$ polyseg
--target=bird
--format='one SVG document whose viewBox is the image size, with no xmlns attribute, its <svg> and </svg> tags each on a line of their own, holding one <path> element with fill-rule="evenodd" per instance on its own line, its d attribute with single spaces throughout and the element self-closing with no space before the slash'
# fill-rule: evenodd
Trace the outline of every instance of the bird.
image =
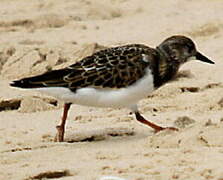
<svg viewBox="0 0 223 180">
<path fill-rule="evenodd" d="M 85 106 L 119 108 L 129 108 L 133 114 L 135 114 L 136 120 L 152 128 L 157 132 L 167 129 L 174 130 L 179 130 L 174 127 L 162 127 L 144 118 L 138 108 L 139 101 L 145 98 L 154 91 L 169 81 L 174 79 L 181 65 L 192 60 L 199 60 L 207 63 L 214 64 L 214 62 L 198 51 L 194 43 L 190 38 L 183 35 L 173 35 L 160 43 L 157 47 L 153 48 L 143 44 L 130 44 L 104 49 L 94 53 L 71 65 L 62 69 L 52 70 L 36 76 L 28 77 L 10 82 L 10 86 L 20 88 L 36 90 L 56 98 L 64 102 L 63 114 L 62 116 L 61 123 L 56 127 L 57 131 L 55 139 L 56 142 L 64 142 L 65 126 L 68 112 L 72 104 L 76 104 Z"/>
</svg>

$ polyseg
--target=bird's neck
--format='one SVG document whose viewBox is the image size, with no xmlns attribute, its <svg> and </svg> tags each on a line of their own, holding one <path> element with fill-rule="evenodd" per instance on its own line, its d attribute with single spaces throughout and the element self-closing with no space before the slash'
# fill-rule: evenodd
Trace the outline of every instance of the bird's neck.
<svg viewBox="0 0 223 180">
<path fill-rule="evenodd" d="M 163 50 L 159 47 L 157 47 L 156 50 L 158 53 L 158 60 L 156 66 L 156 73 L 154 73 L 155 75 L 154 83 L 157 88 L 169 81 L 175 76 L 179 68 L 179 64 L 175 64 L 174 62 L 168 54 Z"/>
</svg>

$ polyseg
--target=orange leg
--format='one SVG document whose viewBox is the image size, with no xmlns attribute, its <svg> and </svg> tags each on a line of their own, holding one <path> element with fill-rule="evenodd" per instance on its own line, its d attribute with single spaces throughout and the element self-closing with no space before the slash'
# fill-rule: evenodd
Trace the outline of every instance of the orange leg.
<svg viewBox="0 0 223 180">
<path fill-rule="evenodd" d="M 140 122 L 147 125 L 148 126 L 149 126 L 155 130 L 155 132 L 157 132 L 167 129 L 178 131 L 178 129 L 174 127 L 162 127 L 151 122 L 147 120 L 141 115 L 140 114 L 139 112 L 135 112 L 136 119 Z"/>
<path fill-rule="evenodd" d="M 56 136 L 54 140 L 54 141 L 58 142 L 62 142 L 64 141 L 65 125 L 67 117 L 67 115 L 71 105 L 71 103 L 65 103 L 64 106 L 63 117 L 62 115 L 61 124 L 57 126 L 56 125 L 57 132 Z"/>
</svg>

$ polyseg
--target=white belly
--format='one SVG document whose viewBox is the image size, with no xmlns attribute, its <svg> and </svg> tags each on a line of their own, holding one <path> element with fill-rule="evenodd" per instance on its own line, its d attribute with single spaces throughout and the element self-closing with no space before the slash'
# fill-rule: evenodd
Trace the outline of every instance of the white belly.
<svg viewBox="0 0 223 180">
<path fill-rule="evenodd" d="M 99 89 L 91 87 L 82 88 L 78 89 L 75 93 L 71 91 L 67 88 L 60 87 L 38 88 L 37 90 L 41 92 L 45 93 L 49 95 L 62 100 L 66 102 L 82 105 L 88 106 L 103 107 L 111 107 L 115 108 L 128 107 L 137 104 L 138 101 L 146 97 L 154 90 L 153 81 L 153 77 L 150 70 L 147 70 L 147 74 L 141 79 L 137 82 L 130 86 L 126 88 L 114 89 Z"/>
</svg>

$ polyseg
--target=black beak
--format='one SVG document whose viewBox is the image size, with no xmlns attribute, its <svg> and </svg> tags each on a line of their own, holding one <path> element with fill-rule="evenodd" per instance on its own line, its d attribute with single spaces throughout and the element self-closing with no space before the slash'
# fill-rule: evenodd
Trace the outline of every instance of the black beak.
<svg viewBox="0 0 223 180">
<path fill-rule="evenodd" d="M 199 60 L 207 63 L 214 64 L 215 64 L 215 63 L 200 53 L 198 51 L 195 56 L 197 60 Z"/>
</svg>

